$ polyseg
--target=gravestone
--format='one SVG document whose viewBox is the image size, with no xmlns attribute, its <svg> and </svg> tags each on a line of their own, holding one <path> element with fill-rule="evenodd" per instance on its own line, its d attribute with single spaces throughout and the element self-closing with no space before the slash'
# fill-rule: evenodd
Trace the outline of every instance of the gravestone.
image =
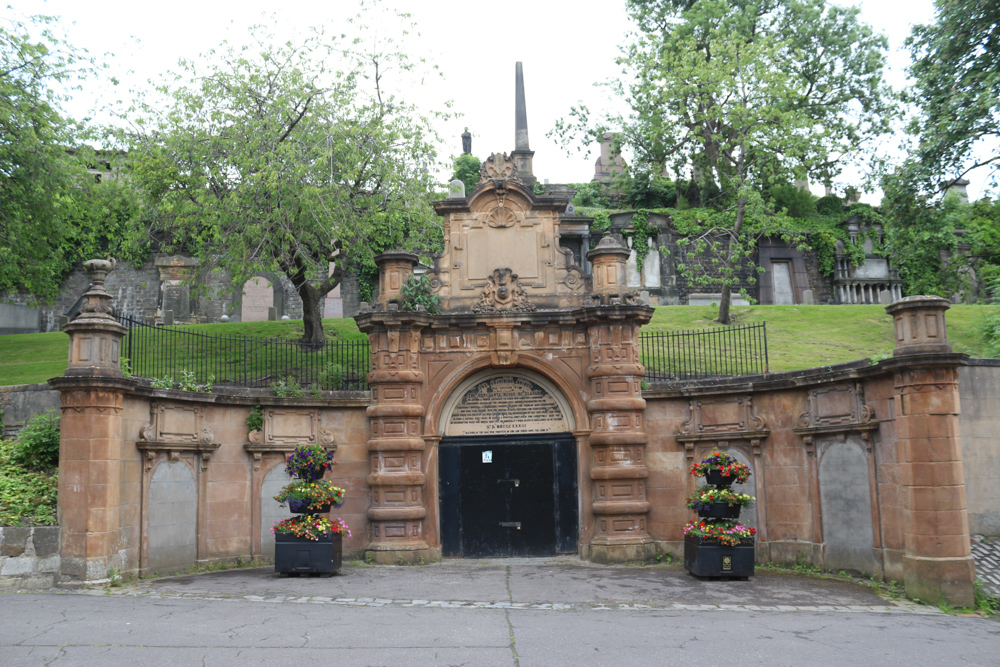
<svg viewBox="0 0 1000 667">
<path fill-rule="evenodd" d="M 881 290 L 879 294 L 880 304 L 884 305 L 888 305 L 892 303 L 892 293 L 888 290 Z"/>
<path fill-rule="evenodd" d="M 810 289 L 805 289 L 802 293 L 802 301 L 803 305 L 815 305 L 814 292 Z"/>
<path fill-rule="evenodd" d="M 243 294 L 241 316 L 241 321 L 245 322 L 262 321 L 268 320 L 269 309 L 273 308 L 274 297 L 272 283 L 264 277 L 254 277 L 245 282 L 242 290 Z"/>
<path fill-rule="evenodd" d="M 464 182 L 456 178 L 449 183 L 449 192 L 448 194 L 449 198 L 465 198 L 466 195 Z"/>
</svg>

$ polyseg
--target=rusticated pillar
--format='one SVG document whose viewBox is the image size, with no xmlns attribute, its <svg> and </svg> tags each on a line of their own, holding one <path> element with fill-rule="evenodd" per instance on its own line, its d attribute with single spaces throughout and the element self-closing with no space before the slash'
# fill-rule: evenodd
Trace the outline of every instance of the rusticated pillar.
<svg viewBox="0 0 1000 667">
<path fill-rule="evenodd" d="M 60 440 L 58 506 L 61 546 L 61 581 L 98 583 L 108 577 L 110 568 L 127 573 L 138 569 L 138 541 L 134 531 L 128 530 L 122 512 L 123 475 L 122 450 L 122 412 L 125 392 L 129 386 L 119 368 L 120 342 L 126 331 L 111 315 L 111 298 L 104 288 L 105 277 L 114 267 L 114 261 L 92 260 L 84 264 L 92 280 L 81 315 L 62 328 L 69 334 L 69 364 L 64 376 L 51 380 L 50 384 L 61 392 L 62 411 Z"/>
<path fill-rule="evenodd" d="M 422 402 L 424 375 L 419 368 L 419 348 L 422 329 L 430 323 L 430 316 L 420 312 L 401 312 L 392 300 L 398 297 L 399 289 L 409 276 L 416 261 L 416 256 L 391 250 L 376 258 L 380 269 L 380 284 L 387 286 L 381 292 L 379 310 L 361 314 L 356 318 L 360 329 L 369 335 L 373 368 L 367 377 L 372 393 L 372 402 L 367 411 L 372 426 L 368 445 L 370 472 L 367 481 L 371 490 L 371 503 L 368 513 L 370 535 L 365 555 L 381 563 L 417 562 L 422 559 L 433 560 L 440 556 L 440 549 L 431 549 L 424 537 L 424 522 L 427 512 L 424 502 L 427 460 L 423 435 L 424 408 Z"/>
<path fill-rule="evenodd" d="M 646 495 L 646 479 L 649 473 L 645 463 L 646 434 L 643 423 L 645 402 L 641 394 L 641 384 L 645 371 L 640 361 L 639 328 L 651 318 L 652 309 L 638 304 L 636 297 L 625 289 L 625 265 L 629 252 L 608 235 L 587 255 L 593 265 L 596 306 L 585 307 L 583 317 L 588 327 L 590 396 L 588 404 L 592 430 L 589 441 L 592 458 L 591 477 L 592 508 L 596 532 L 589 545 L 589 558 L 596 562 L 644 561 L 655 555 L 655 544 L 647 530 L 647 519 L 650 508 Z"/>
<path fill-rule="evenodd" d="M 958 368 L 963 356 L 952 354 L 947 339 L 945 312 L 950 306 L 946 299 L 930 296 L 912 296 L 890 304 L 885 310 L 893 315 L 896 341 L 893 360 L 887 364 L 894 369 L 895 403 L 905 547 L 903 558 L 904 585 L 908 596 L 935 603 L 946 602 L 954 606 L 971 607 L 974 603 L 975 567 L 971 556 L 959 422 Z"/>
</svg>

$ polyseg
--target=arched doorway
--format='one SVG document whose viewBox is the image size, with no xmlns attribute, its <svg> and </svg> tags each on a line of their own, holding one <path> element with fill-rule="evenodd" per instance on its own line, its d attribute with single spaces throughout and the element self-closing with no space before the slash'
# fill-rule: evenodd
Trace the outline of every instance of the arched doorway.
<svg viewBox="0 0 1000 667">
<path fill-rule="evenodd" d="M 491 369 L 474 375 L 457 387 L 443 407 L 440 422 L 443 436 L 439 446 L 439 508 L 442 554 L 446 557 L 543 556 L 577 552 L 579 510 L 576 442 L 571 433 L 575 427 L 572 411 L 559 390 L 541 375 L 525 370 L 495 371 Z"/>
</svg>

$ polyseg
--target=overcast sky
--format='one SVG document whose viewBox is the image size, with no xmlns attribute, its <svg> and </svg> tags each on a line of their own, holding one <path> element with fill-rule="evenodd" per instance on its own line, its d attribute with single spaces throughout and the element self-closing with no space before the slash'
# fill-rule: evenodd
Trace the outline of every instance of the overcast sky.
<svg viewBox="0 0 1000 667">
<path fill-rule="evenodd" d="M 473 153 L 481 158 L 492 152 L 514 149 L 514 62 L 523 61 L 531 149 L 535 151 L 534 172 L 539 178 L 561 183 L 590 181 L 596 154 L 570 156 L 545 136 L 558 118 L 566 115 L 571 105 L 583 100 L 592 109 L 605 107 L 604 92 L 593 85 L 619 73 L 614 61 L 630 27 L 623 0 L 539 0 L 529 3 L 492 3 L 446 0 L 388 0 L 384 3 L 411 13 L 421 34 L 412 40 L 413 51 L 440 67 L 445 76 L 443 82 L 426 85 L 416 92 L 414 102 L 428 110 L 450 99 L 463 117 L 439 129 L 447 141 L 443 156 L 461 153 L 460 134 L 466 125 L 473 134 Z M 96 54 L 111 53 L 111 73 L 123 82 L 117 87 L 88 84 L 67 111 L 79 116 L 96 103 L 128 98 L 128 91 L 174 67 L 180 57 L 192 57 L 219 45 L 224 38 L 239 42 L 249 25 L 266 20 L 283 36 L 303 27 L 322 23 L 338 31 L 346 18 L 357 14 L 360 0 L 301 1 L 287 4 L 261 0 L 183 0 L 146 4 L 116 0 L 90 3 L 79 0 L 22 0 L 16 4 L 16 13 L 57 15 L 69 41 Z M 887 35 L 891 46 L 889 80 L 895 87 L 903 86 L 909 57 L 901 47 L 913 23 L 928 23 L 933 17 L 933 0 L 911 0 L 903 6 L 882 0 L 859 0 L 850 4 L 860 5 L 862 19 Z M 974 182 L 969 194 L 978 193 Z"/>
</svg>

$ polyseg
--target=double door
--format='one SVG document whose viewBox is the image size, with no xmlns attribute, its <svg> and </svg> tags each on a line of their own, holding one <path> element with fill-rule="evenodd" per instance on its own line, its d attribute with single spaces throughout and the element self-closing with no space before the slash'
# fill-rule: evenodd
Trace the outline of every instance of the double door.
<svg viewBox="0 0 1000 667">
<path fill-rule="evenodd" d="M 442 440 L 439 452 L 440 510 L 443 554 L 448 557 L 468 557 L 544 556 L 576 551 L 578 525 L 575 442 L 571 436 L 537 436 L 514 439 L 510 436 L 446 438 Z"/>
</svg>

